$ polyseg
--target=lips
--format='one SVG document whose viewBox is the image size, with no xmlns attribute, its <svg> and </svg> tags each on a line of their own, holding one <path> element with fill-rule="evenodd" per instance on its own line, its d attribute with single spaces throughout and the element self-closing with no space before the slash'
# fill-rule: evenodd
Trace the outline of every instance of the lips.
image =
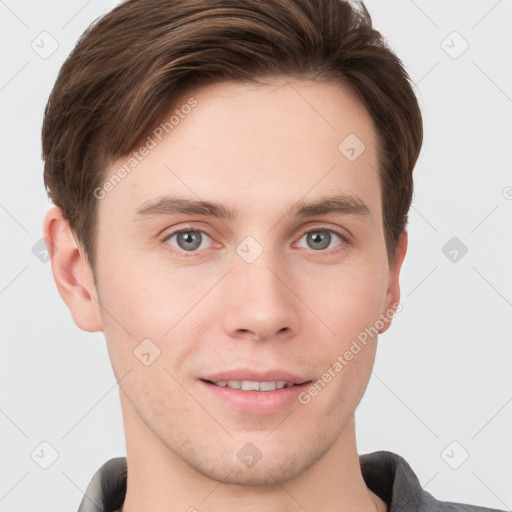
<svg viewBox="0 0 512 512">
<path fill-rule="evenodd" d="M 230 409 L 245 413 L 264 415 L 276 413 L 297 404 L 298 396 L 313 381 L 307 376 L 280 369 L 259 370 L 244 368 L 239 368 L 205 375 L 199 378 L 201 387 L 207 395 L 207 401 L 212 400 L 220 406 L 222 403 Z"/>
<path fill-rule="evenodd" d="M 276 413 L 298 404 L 298 395 L 307 388 L 312 381 L 306 377 L 280 370 L 262 372 L 245 370 L 233 370 L 209 375 L 199 379 L 200 387 L 206 394 L 208 403 L 212 401 L 222 407 L 227 407 L 245 414 L 266 415 Z"/>
</svg>

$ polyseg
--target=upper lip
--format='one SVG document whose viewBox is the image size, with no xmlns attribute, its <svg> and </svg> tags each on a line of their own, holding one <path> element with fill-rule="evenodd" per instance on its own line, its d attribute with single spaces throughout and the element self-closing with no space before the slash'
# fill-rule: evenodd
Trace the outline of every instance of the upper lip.
<svg viewBox="0 0 512 512">
<path fill-rule="evenodd" d="M 203 380 L 214 382 L 234 380 L 239 381 L 256 381 L 261 382 L 284 381 L 288 383 L 301 384 L 309 381 L 310 379 L 279 369 L 262 371 L 258 371 L 249 369 L 233 369 L 208 375 L 200 378 Z"/>
</svg>

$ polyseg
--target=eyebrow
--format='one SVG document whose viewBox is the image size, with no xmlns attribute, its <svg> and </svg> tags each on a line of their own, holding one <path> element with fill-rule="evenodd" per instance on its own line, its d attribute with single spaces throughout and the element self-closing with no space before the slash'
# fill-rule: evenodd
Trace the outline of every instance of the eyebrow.
<svg viewBox="0 0 512 512">
<path fill-rule="evenodd" d="M 178 196 L 161 196 L 145 202 L 137 209 L 134 220 L 138 221 L 148 217 L 183 214 L 188 215 L 197 215 L 229 220 L 235 220 L 238 215 L 238 210 L 215 202 L 185 198 Z M 371 220 L 372 216 L 369 207 L 357 196 L 349 194 L 336 194 L 338 195 L 327 196 L 310 202 L 300 201 L 286 211 L 285 216 L 295 216 L 299 218 L 304 218 L 318 215 L 333 214 L 354 215 Z"/>
</svg>

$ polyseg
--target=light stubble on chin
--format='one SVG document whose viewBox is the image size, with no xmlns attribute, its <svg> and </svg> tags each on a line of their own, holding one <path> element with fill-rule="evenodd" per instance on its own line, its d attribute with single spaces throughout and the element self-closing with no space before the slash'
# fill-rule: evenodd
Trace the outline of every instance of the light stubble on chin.
<svg viewBox="0 0 512 512">
<path fill-rule="evenodd" d="M 194 471 L 211 480 L 229 485 L 258 486 L 281 484 L 299 476 L 317 463 L 333 446 L 349 422 L 347 419 L 342 425 L 331 419 L 333 425 L 339 424 L 337 431 L 324 432 L 319 429 L 304 440 L 307 444 L 283 444 L 277 448 L 278 453 L 265 453 L 262 449 L 262 456 L 255 466 L 247 467 L 238 459 L 237 453 L 245 442 L 226 438 L 225 449 L 221 455 L 214 458 L 208 448 L 208 440 L 203 444 L 195 442 L 183 432 L 178 433 L 174 431 L 169 439 L 162 438 L 139 414 L 146 426 L 162 443 L 173 456 L 177 457 Z M 163 421 L 162 417 L 152 419 L 156 421 Z"/>
</svg>

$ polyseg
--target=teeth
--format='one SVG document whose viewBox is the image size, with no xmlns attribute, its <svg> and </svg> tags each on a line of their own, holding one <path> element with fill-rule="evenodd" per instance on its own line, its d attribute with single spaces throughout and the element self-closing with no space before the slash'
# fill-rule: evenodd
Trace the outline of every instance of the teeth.
<svg viewBox="0 0 512 512">
<path fill-rule="evenodd" d="M 277 382 L 273 381 L 274 382 L 263 382 L 259 383 L 259 390 L 264 391 L 272 391 L 276 390 L 277 386 Z"/>
<path fill-rule="evenodd" d="M 292 383 L 288 383 L 285 381 L 272 381 L 268 382 L 248 381 L 242 381 L 231 380 L 227 381 L 220 381 L 213 383 L 220 387 L 228 387 L 234 389 L 240 389 L 246 391 L 273 391 L 277 389 L 281 389 L 287 387 L 291 387 L 295 385 Z"/>
<path fill-rule="evenodd" d="M 227 387 L 229 387 L 235 389 L 241 389 L 241 381 L 230 380 L 228 381 L 227 382 Z"/>
<path fill-rule="evenodd" d="M 241 381 L 241 389 L 245 391 L 258 391 L 260 386 L 260 383 L 256 381 Z"/>
</svg>

